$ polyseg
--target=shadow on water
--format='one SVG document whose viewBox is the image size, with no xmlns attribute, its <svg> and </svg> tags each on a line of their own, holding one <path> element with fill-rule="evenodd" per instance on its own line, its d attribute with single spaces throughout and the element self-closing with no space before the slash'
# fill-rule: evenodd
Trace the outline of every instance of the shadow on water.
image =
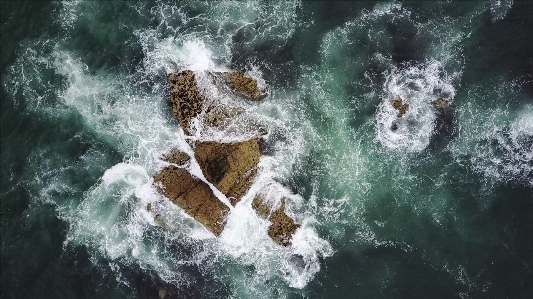
<svg viewBox="0 0 533 299">
<path fill-rule="evenodd" d="M 252 64 L 258 66 L 264 74 L 264 78 L 271 85 L 285 87 L 294 86 L 299 75 L 298 68 L 294 62 L 293 56 L 290 43 L 281 44 L 275 40 L 267 40 L 257 44 L 250 44 L 254 37 L 254 29 L 250 26 L 240 29 L 233 38 L 232 55 L 233 53 L 231 62 L 232 68 L 237 69 L 246 70 L 248 66 Z"/>
<path fill-rule="evenodd" d="M 423 53 L 423 45 L 419 42 L 416 41 L 418 30 L 415 25 L 410 19 L 401 18 L 387 24 L 387 31 L 391 34 L 393 47 L 391 55 L 392 55 L 392 60 L 398 65 L 420 60 L 422 58 L 421 53 Z"/>
<path fill-rule="evenodd" d="M 301 26 L 294 35 L 292 39 L 294 57 L 298 64 L 311 64 L 320 60 L 320 54 L 318 50 L 324 34 L 340 26 L 359 15 L 363 9 L 371 9 L 377 3 L 373 1 L 303 1 L 301 11 L 302 15 L 301 19 L 303 24 L 307 24 L 312 21 L 314 26 Z"/>
</svg>

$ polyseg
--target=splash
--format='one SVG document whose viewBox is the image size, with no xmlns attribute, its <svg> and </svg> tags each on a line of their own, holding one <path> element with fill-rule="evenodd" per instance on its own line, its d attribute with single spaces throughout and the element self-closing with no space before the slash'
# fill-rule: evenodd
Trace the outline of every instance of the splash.
<svg viewBox="0 0 533 299">
<path fill-rule="evenodd" d="M 434 60 L 419 66 L 406 66 L 392 69 L 385 82 L 382 95 L 382 101 L 377 108 L 376 121 L 377 140 L 387 148 L 416 152 L 421 151 L 429 145 L 431 138 L 435 132 L 435 127 L 437 115 L 434 104 L 440 97 L 451 103 L 455 96 L 455 89 L 451 83 L 453 76 L 448 75 L 443 69 L 442 65 Z M 393 102 L 399 98 L 409 105 L 406 114 L 399 117 L 399 110 L 393 106 Z"/>
</svg>

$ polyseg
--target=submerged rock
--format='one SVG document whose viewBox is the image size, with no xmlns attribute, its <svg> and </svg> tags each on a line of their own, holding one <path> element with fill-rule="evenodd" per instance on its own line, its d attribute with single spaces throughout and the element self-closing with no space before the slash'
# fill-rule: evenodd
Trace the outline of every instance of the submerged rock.
<svg viewBox="0 0 533 299">
<path fill-rule="evenodd" d="M 409 105 L 408 103 L 404 103 L 401 97 L 398 96 L 392 103 L 393 108 L 394 108 L 399 111 L 398 112 L 397 117 L 399 118 L 406 114 L 409 109 Z"/>
<path fill-rule="evenodd" d="M 240 201 L 249 189 L 257 172 L 257 165 L 261 156 L 260 140 L 256 138 L 247 141 L 228 144 L 210 141 L 206 142 L 197 142 L 195 145 L 195 157 L 201 168 L 203 173 L 207 180 L 228 197 L 233 206 Z"/>
<path fill-rule="evenodd" d="M 261 217 L 268 219 L 271 223 L 268 229 L 268 235 L 277 243 L 283 246 L 287 246 L 291 245 L 293 235 L 300 226 L 300 224 L 295 223 L 295 221 L 285 213 L 285 198 L 281 199 L 280 207 L 274 211 L 272 211 L 271 207 L 267 204 L 264 201 L 260 196 L 256 196 L 253 201 L 252 206 Z"/>
<path fill-rule="evenodd" d="M 167 197 L 175 204 L 182 208 L 197 221 L 204 225 L 209 230 L 218 236 L 223 230 L 226 223 L 226 218 L 230 209 L 215 196 L 209 186 L 204 182 L 192 175 L 185 169 L 172 165 L 164 168 L 154 178 L 154 183 L 156 184 L 158 191 Z"/>
<path fill-rule="evenodd" d="M 235 71 L 231 72 L 214 73 L 221 77 L 230 87 L 233 92 L 238 96 L 244 97 L 244 98 L 257 101 L 264 99 L 267 95 L 265 90 L 259 87 L 257 80 L 254 79 L 246 75 L 242 72 Z"/>
<path fill-rule="evenodd" d="M 434 103 L 435 108 L 436 108 L 439 113 L 445 113 L 450 112 L 451 106 L 450 102 L 446 100 L 443 98 L 438 98 Z"/>
</svg>

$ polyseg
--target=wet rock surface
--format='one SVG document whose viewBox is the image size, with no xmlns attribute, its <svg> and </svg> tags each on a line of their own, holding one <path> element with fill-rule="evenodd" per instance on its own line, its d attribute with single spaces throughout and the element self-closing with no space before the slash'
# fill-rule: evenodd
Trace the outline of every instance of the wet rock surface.
<svg viewBox="0 0 533 299">
<path fill-rule="evenodd" d="M 249 189 L 257 172 L 257 165 L 261 156 L 260 142 L 259 139 L 252 139 L 247 141 L 229 144 L 209 141 L 210 142 L 197 142 L 195 146 L 195 156 L 207 180 L 228 197 L 233 205 L 240 201 L 241 199 Z"/>
<path fill-rule="evenodd" d="M 260 196 L 256 196 L 253 201 L 252 206 L 261 217 L 268 219 L 271 223 L 268 229 L 268 235 L 277 243 L 283 246 L 290 246 L 291 244 L 292 237 L 296 231 L 300 226 L 300 224 L 295 223 L 295 221 L 285 213 L 285 198 L 281 199 L 280 207 L 273 212 L 271 208 Z"/>
<path fill-rule="evenodd" d="M 453 102 L 447 99 L 443 98 L 439 98 L 432 103 L 436 111 L 437 118 L 435 131 L 436 133 L 436 138 L 448 138 L 454 134 L 454 107 Z"/>
<path fill-rule="evenodd" d="M 167 162 L 170 163 L 180 166 L 184 165 L 190 161 L 190 159 L 189 155 L 177 149 L 172 149 L 171 151 L 164 155 L 163 154 L 162 160 Z"/>
<path fill-rule="evenodd" d="M 171 73 L 166 77 L 171 88 L 170 102 L 172 107 L 172 112 L 179 121 L 182 128 L 187 135 L 191 135 L 190 125 L 193 118 L 198 116 L 205 108 L 206 98 L 201 93 L 197 85 L 194 72 L 188 70 L 177 73 Z"/>
<path fill-rule="evenodd" d="M 234 93 L 238 96 L 251 100 L 258 101 L 264 99 L 267 95 L 265 90 L 259 87 L 257 80 L 256 80 L 242 72 L 228 72 L 216 73 L 216 75 L 220 76 L 229 86 Z"/>
<path fill-rule="evenodd" d="M 404 115 L 406 114 L 409 109 L 409 104 L 404 102 L 402 98 L 398 96 L 392 103 L 393 108 L 394 108 L 399 111 L 398 112 L 397 117 L 400 118 Z"/>
<path fill-rule="evenodd" d="M 190 174 L 186 169 L 172 165 L 166 167 L 154 177 L 154 181 L 160 193 L 164 194 L 168 198 L 175 204 L 181 207 L 191 216 L 216 235 L 220 235 L 224 228 L 229 211 L 229 207 L 220 201 L 213 193 L 209 186 L 204 182 Z"/>
</svg>

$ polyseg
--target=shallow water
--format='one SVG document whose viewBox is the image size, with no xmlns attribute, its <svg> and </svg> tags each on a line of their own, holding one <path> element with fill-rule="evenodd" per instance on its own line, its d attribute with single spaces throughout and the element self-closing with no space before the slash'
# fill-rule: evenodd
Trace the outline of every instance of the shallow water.
<svg viewBox="0 0 533 299">
<path fill-rule="evenodd" d="M 207 2 L 186 1 L 171 5 L 165 2 L 2 2 L 2 106 L 1 113 L 2 297 L 11 298 L 345 298 L 527 298 L 533 297 L 533 125 L 533 3 L 522 1 L 418 2 Z M 267 128 L 268 153 L 260 161 L 261 174 L 247 196 L 232 210 L 225 231 L 218 239 L 180 209 L 161 197 L 152 186 L 152 177 L 165 165 L 159 157 L 173 147 L 192 151 L 167 104 L 166 73 L 186 69 L 196 70 L 202 90 L 247 110 L 242 117 Z M 266 234 L 268 224 L 250 208 L 254 193 L 263 192 L 270 198 L 287 197 L 288 213 L 302 224 L 290 248 L 280 248 Z M 205 78 L 205 71 L 219 71 L 242 67 L 268 87 L 269 95 L 261 104 L 244 104 L 214 89 Z M 247 139 L 252 134 L 200 129 L 194 139 L 234 141 Z M 165 226 L 158 226 L 145 208 L 148 202 L 157 202 Z M 409 103 L 409 111 L 400 119 L 391 103 L 399 96 Z M 433 104 L 442 97 L 452 106 L 445 116 Z M 197 165 L 191 170 L 202 177 Z"/>
</svg>

